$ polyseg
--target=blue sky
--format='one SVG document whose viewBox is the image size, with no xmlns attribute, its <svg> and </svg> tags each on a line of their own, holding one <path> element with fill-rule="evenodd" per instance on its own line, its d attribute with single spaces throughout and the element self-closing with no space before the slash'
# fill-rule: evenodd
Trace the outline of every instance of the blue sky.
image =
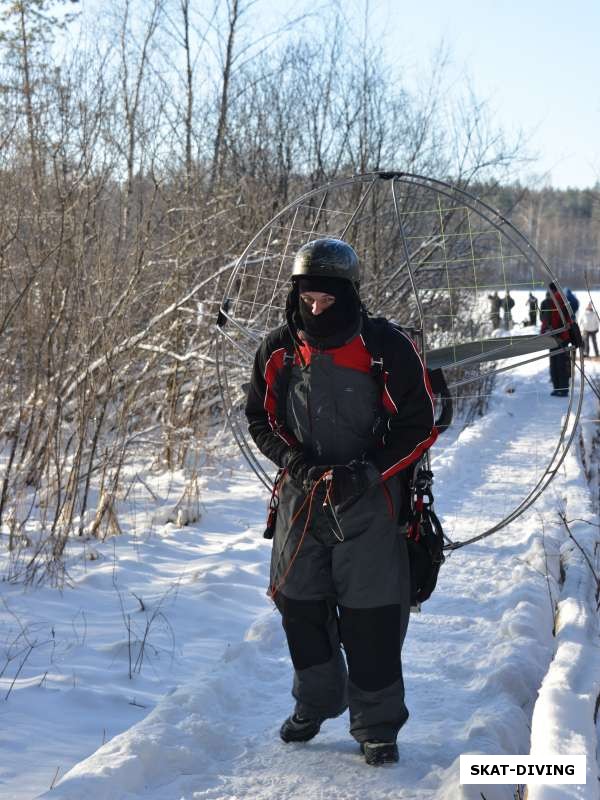
<svg viewBox="0 0 600 800">
<path fill-rule="evenodd" d="M 600 179 L 600 0 L 544 0 L 507 0 L 503 2 L 490 0 L 370 0 L 368 4 L 371 36 L 382 44 L 388 60 L 414 80 L 426 70 L 434 51 L 443 40 L 451 55 L 450 73 L 456 86 L 469 79 L 478 97 L 489 100 L 495 121 L 508 132 L 523 130 L 527 135 L 531 151 L 539 155 L 538 163 L 523 169 L 522 178 L 536 177 L 559 188 L 591 186 Z M 296 13 L 304 4 L 290 0 L 262 0 L 263 21 L 266 25 L 270 14 Z M 361 30 L 367 0 L 347 0 L 339 5 Z M 304 6 L 309 9 L 316 6 L 312 3 Z"/>
</svg>

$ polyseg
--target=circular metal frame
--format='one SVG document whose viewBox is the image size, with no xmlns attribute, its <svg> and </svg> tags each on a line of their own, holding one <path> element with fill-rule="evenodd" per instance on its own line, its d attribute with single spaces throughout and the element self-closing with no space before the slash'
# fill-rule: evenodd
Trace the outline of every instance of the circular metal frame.
<svg viewBox="0 0 600 800">
<path fill-rule="evenodd" d="M 218 380 L 227 420 L 243 456 L 268 491 L 272 489 L 272 480 L 260 462 L 254 443 L 249 440 L 245 423 L 241 418 L 239 406 L 244 397 L 243 384 L 233 385 L 228 375 L 229 369 L 249 369 L 253 356 L 266 330 L 253 330 L 246 319 L 242 323 L 230 311 L 235 288 L 248 264 L 255 263 L 251 257 L 262 237 L 276 229 L 277 223 L 315 198 L 320 198 L 312 231 L 306 231 L 307 241 L 323 234 L 316 231 L 317 222 L 329 195 L 344 189 L 355 190 L 359 186 L 359 198 L 337 238 L 343 239 L 352 226 L 360 224 L 367 201 L 374 187 L 389 183 L 393 213 L 401 241 L 404 260 L 388 280 L 388 286 L 401 275 L 410 283 L 416 304 L 424 357 L 427 334 L 426 320 L 421 301 L 421 294 L 416 276 L 419 265 L 413 265 L 399 202 L 399 191 L 424 190 L 464 207 L 480 217 L 529 263 L 556 284 L 558 292 L 568 308 L 566 297 L 551 269 L 529 241 L 513 224 L 493 208 L 470 193 L 446 182 L 402 172 L 378 172 L 348 177 L 306 192 L 276 214 L 250 241 L 235 264 L 228 282 L 217 322 L 216 355 Z M 582 405 L 585 374 L 583 353 L 568 345 L 571 361 L 571 375 L 569 402 L 552 456 L 540 478 L 522 501 L 499 522 L 478 535 L 462 541 L 450 542 L 445 548 L 451 550 L 479 540 L 496 532 L 517 518 L 532 505 L 547 487 L 560 467 L 573 440 Z M 485 375 L 511 369 L 549 355 L 545 352 L 533 358 L 489 371 Z M 243 356 L 243 364 L 231 362 L 227 347 Z M 559 306 L 558 310 L 563 326 L 558 332 L 568 329 L 569 323 Z M 494 351 L 502 358 L 503 339 L 499 339 L 499 347 Z M 454 366 L 466 364 L 473 358 L 454 361 Z M 576 364 L 579 372 L 579 388 L 575 388 Z M 470 378 L 467 382 L 474 382 L 479 378 Z M 544 345 L 542 341 L 532 352 Z M 267 255 L 262 253 L 263 265 Z M 459 381 L 449 387 L 461 385 Z"/>
</svg>

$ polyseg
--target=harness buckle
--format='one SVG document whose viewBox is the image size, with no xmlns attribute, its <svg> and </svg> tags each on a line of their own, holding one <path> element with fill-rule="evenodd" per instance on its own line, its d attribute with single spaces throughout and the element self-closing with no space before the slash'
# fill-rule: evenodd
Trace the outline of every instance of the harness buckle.
<svg viewBox="0 0 600 800">
<path fill-rule="evenodd" d="M 381 385 L 383 390 L 384 380 L 384 367 L 383 358 L 376 359 L 371 356 L 370 372 L 372 377 Z"/>
<path fill-rule="evenodd" d="M 421 468 L 418 471 L 413 483 L 412 489 L 414 506 L 418 512 L 433 505 L 434 499 L 432 490 L 433 480 L 433 475 L 432 471 Z"/>
</svg>

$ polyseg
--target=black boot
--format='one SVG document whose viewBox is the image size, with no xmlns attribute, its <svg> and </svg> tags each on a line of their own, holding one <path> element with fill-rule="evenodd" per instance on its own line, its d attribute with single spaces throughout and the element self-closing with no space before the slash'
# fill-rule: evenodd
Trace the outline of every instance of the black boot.
<svg viewBox="0 0 600 800">
<path fill-rule="evenodd" d="M 308 741 L 318 734 L 323 720 L 321 719 L 305 719 L 294 713 L 284 721 L 280 729 L 280 737 L 285 742 L 303 742 Z"/>
<path fill-rule="evenodd" d="M 372 740 L 361 743 L 360 748 L 365 757 L 366 764 L 377 766 L 398 762 L 399 758 L 398 748 L 396 742 L 384 742 L 376 740 Z"/>
</svg>

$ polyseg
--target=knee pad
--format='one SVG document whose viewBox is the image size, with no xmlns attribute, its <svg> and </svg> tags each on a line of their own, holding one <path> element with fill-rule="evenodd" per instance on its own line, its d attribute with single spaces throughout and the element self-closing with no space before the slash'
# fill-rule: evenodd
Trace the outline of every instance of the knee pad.
<svg viewBox="0 0 600 800">
<path fill-rule="evenodd" d="M 355 609 L 344 607 L 340 608 L 340 624 L 341 638 L 345 649 L 350 679 L 355 686 L 366 691 L 378 691 L 391 685 L 402 677 L 401 662 L 402 632 L 402 605 L 389 605 L 370 609 Z"/>
<path fill-rule="evenodd" d="M 337 626 L 332 607 L 326 600 L 310 601 L 298 601 L 280 595 L 278 605 L 282 615 L 282 623 L 285 631 L 292 660 L 295 669 L 299 670 L 325 663 L 333 657 L 332 639 L 332 626 Z"/>
</svg>

